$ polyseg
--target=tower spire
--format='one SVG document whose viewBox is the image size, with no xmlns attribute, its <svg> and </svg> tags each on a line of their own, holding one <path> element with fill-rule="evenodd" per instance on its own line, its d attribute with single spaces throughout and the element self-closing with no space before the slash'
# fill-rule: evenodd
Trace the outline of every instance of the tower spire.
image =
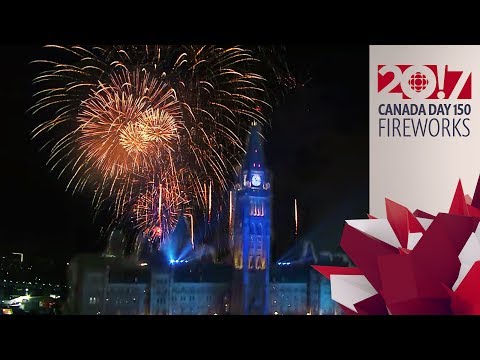
<svg viewBox="0 0 480 360">
<path fill-rule="evenodd" d="M 250 169 L 253 170 L 263 170 L 264 166 L 264 139 L 262 133 L 262 127 L 259 122 L 254 122 L 250 130 L 250 134 L 248 142 L 247 151 L 246 155 L 244 159 L 243 166 L 244 170 Z"/>
</svg>

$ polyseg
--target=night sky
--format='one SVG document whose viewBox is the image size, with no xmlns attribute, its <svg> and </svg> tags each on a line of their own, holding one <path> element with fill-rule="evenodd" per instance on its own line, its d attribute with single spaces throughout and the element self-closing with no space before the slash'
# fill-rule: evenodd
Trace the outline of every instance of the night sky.
<svg viewBox="0 0 480 360">
<path fill-rule="evenodd" d="M 305 85 L 287 96 L 275 111 L 272 120 L 273 128 L 268 132 L 266 145 L 267 163 L 274 175 L 273 189 L 274 193 L 273 230 L 274 257 L 278 256 L 293 245 L 293 201 L 297 197 L 299 206 L 299 238 L 313 241 L 320 249 L 337 250 L 345 218 L 365 218 L 368 208 L 368 46 L 346 46 L 296 45 L 287 45 L 289 67 L 293 74 Z M 77 252 L 101 251 L 105 243 L 99 236 L 101 223 L 93 223 L 89 196 L 65 192 L 65 181 L 57 181 L 57 175 L 46 166 L 48 152 L 39 152 L 39 144 L 30 140 L 29 133 L 37 122 L 26 111 L 32 104 L 33 89 L 31 82 L 38 68 L 28 63 L 42 56 L 41 44 L 29 45 L 0 45 L 2 54 L 0 61 L 2 76 L 0 91 L 0 102 L 2 106 L 2 170 L 1 174 L 2 204 L 0 252 L 17 251 L 51 257 L 64 262 Z"/>
</svg>

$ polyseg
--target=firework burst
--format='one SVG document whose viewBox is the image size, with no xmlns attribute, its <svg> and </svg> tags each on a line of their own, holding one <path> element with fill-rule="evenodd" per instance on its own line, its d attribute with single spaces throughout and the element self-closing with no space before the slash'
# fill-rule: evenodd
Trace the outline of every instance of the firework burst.
<svg viewBox="0 0 480 360">
<path fill-rule="evenodd" d="M 181 211 L 189 202 L 179 184 L 171 184 L 167 181 L 155 182 L 153 180 L 151 186 L 137 196 L 131 211 L 129 215 L 133 221 L 134 227 L 153 243 L 157 246 L 175 229 Z"/>
<path fill-rule="evenodd" d="M 134 228 L 161 243 L 175 227 L 179 216 L 187 205 L 192 212 L 199 211 L 210 218 L 212 214 L 212 194 L 223 194 L 229 189 L 232 176 L 244 152 L 244 140 L 252 122 L 266 123 L 265 113 L 270 108 L 264 77 L 255 71 L 259 61 L 252 52 L 241 47 L 224 48 L 215 46 L 116 46 L 101 48 L 46 46 L 69 56 L 71 61 L 60 62 L 49 60 L 36 61 L 47 67 L 33 81 L 41 88 L 35 95 L 35 103 L 31 110 L 33 114 L 43 112 L 48 118 L 33 131 L 33 137 L 45 137 L 50 153 L 49 163 L 52 168 L 59 168 L 60 175 L 69 174 L 67 187 L 76 192 L 88 187 L 92 191 L 94 207 L 113 210 L 114 220 L 129 219 L 134 222 Z"/>
</svg>

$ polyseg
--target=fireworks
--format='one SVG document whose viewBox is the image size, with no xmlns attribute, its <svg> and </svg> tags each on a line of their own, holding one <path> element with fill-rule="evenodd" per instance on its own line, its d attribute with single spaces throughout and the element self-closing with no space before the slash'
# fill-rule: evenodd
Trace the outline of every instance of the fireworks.
<svg viewBox="0 0 480 360">
<path fill-rule="evenodd" d="M 101 48 L 46 46 L 71 57 L 70 61 L 60 62 L 49 60 L 36 61 L 47 67 L 33 82 L 42 88 L 34 95 L 36 101 L 31 110 L 34 115 L 42 111 L 48 119 L 33 130 L 33 137 L 45 137 L 50 153 L 49 163 L 53 169 L 59 168 L 60 175 L 69 174 L 68 188 L 74 192 L 89 188 L 93 193 L 93 203 L 97 209 L 108 206 L 116 220 L 129 220 L 135 229 L 160 244 L 175 227 L 181 213 L 189 215 L 196 211 L 203 213 L 208 221 L 212 218 L 212 194 L 223 194 L 229 189 L 231 179 L 244 151 L 243 141 L 252 121 L 266 124 L 265 113 L 270 108 L 264 76 L 255 72 L 259 62 L 253 52 L 240 47 L 223 48 L 215 46 L 116 46 Z"/>
<path fill-rule="evenodd" d="M 188 203 L 188 200 L 184 198 L 179 186 L 171 184 L 164 186 L 162 182 L 151 184 L 151 188 L 138 195 L 132 210 L 132 214 L 135 218 L 134 226 L 145 235 L 148 239 L 162 239 L 174 229 L 178 221 L 179 213 L 183 205 Z"/>
<path fill-rule="evenodd" d="M 295 229 L 295 241 L 299 240 L 298 239 L 298 212 L 297 203 L 297 199 L 295 199 L 294 202 L 294 211 Z"/>
</svg>

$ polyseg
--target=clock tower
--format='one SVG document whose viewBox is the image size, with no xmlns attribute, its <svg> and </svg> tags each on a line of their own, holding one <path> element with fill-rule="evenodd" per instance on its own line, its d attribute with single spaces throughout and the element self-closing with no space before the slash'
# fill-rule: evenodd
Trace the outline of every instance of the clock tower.
<svg viewBox="0 0 480 360">
<path fill-rule="evenodd" d="M 270 251 L 271 227 L 271 193 L 269 173 L 265 166 L 263 147 L 263 138 L 261 134 L 261 127 L 257 124 L 252 127 L 247 150 L 234 192 L 234 220 L 231 247 L 234 267 L 232 297 L 232 312 L 238 314 L 268 314 L 268 309 Z"/>
</svg>

